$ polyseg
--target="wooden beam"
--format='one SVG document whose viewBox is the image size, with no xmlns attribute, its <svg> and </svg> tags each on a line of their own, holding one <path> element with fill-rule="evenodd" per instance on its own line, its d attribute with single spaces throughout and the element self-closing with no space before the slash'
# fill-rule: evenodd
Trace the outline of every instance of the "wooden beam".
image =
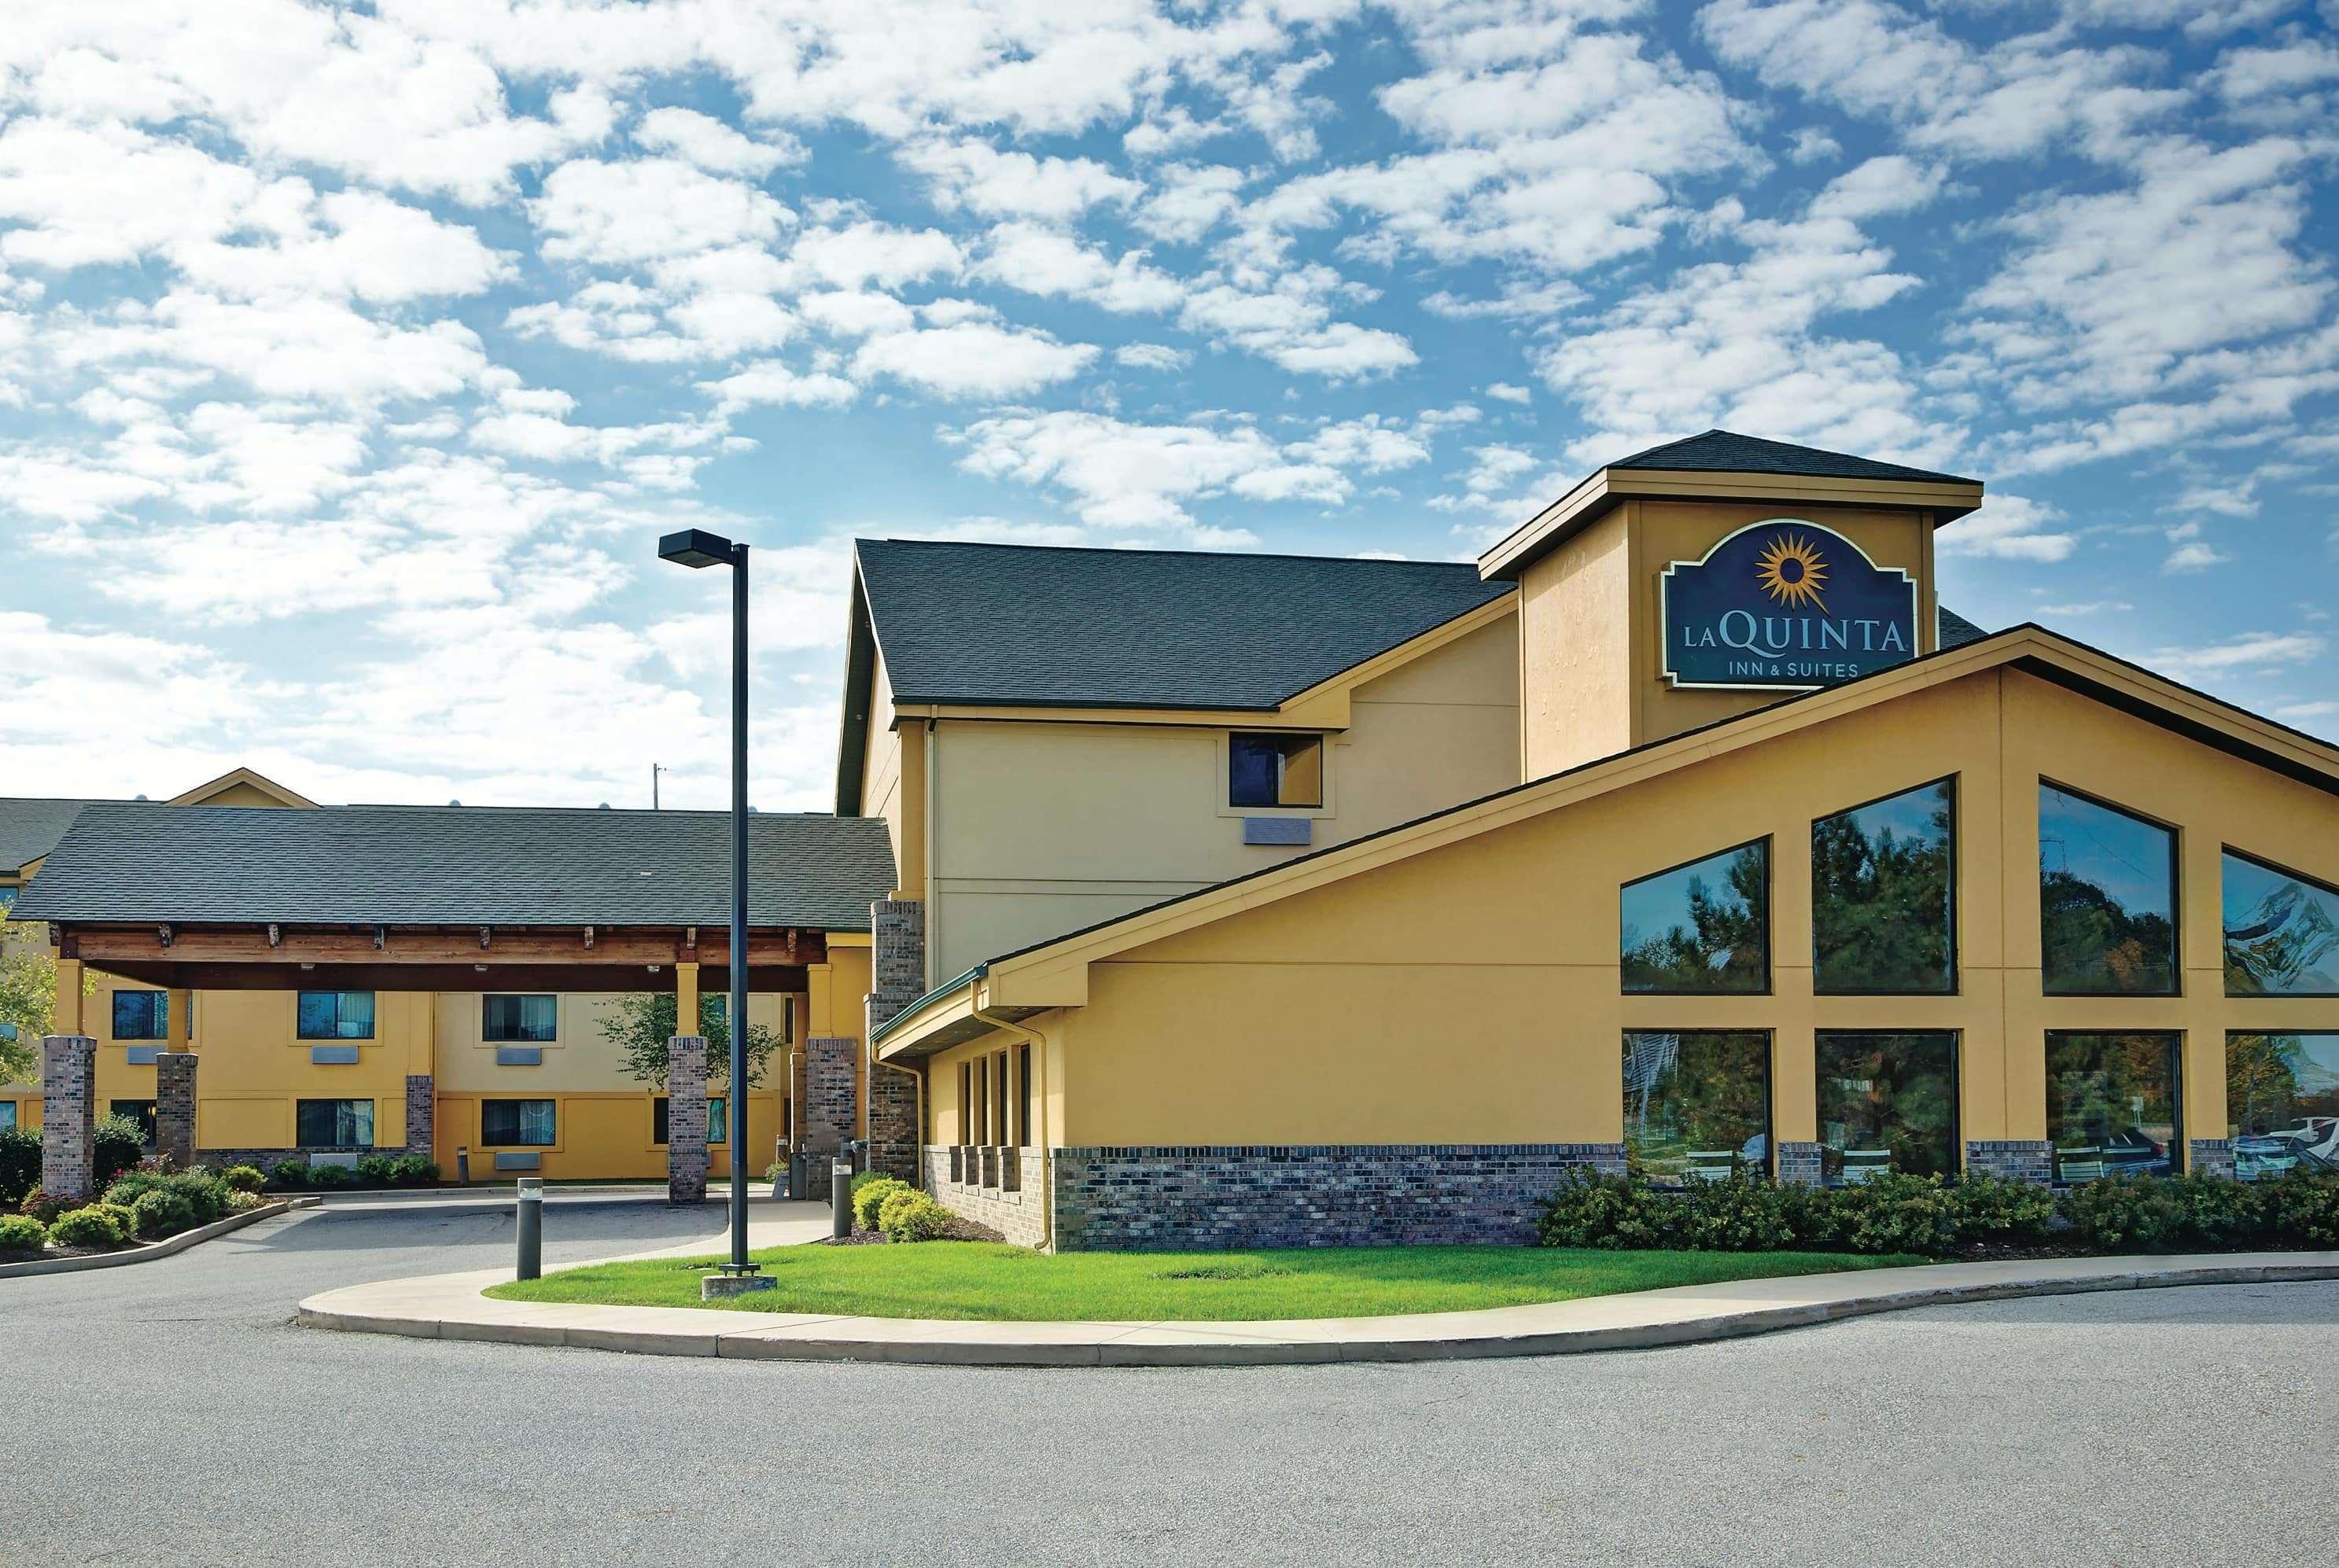
<svg viewBox="0 0 2339 1568">
<path fill-rule="evenodd" d="M 115 969 L 123 962 L 268 962 L 291 970 L 302 963 L 365 963 L 400 965 L 482 963 L 494 967 L 554 962 L 611 966 L 666 964 L 690 960 L 722 966 L 730 959 L 727 932 L 689 949 L 677 930 L 595 931 L 589 946 L 578 928 L 502 931 L 483 949 L 470 932 L 400 929 L 393 942 L 388 927 L 340 930 L 171 927 L 167 942 L 158 927 L 64 925 L 57 942 L 63 954 Z M 826 962 L 824 932 L 784 929 L 751 932 L 749 957 L 752 967 Z"/>
<path fill-rule="evenodd" d="M 395 991 L 470 993 L 513 991 L 623 994 L 672 992 L 675 980 L 670 970 L 653 974 L 646 966 L 616 966 L 604 963 L 510 963 L 481 967 L 471 963 L 319 963 L 307 971 L 292 964 L 261 962 L 186 962 L 117 961 L 96 966 L 119 978 L 159 988 L 224 991 L 292 991 L 307 987 Z M 804 966 L 755 964 L 748 970 L 751 992 L 784 994 L 806 991 L 809 973 Z M 702 986 L 709 991 L 728 989 L 728 970 L 711 966 L 703 970 Z"/>
</svg>

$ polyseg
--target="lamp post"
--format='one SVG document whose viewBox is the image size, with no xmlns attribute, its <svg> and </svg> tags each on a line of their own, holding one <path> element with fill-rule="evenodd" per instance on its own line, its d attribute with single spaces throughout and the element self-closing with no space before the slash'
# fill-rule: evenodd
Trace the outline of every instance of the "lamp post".
<svg viewBox="0 0 2339 1568">
<path fill-rule="evenodd" d="M 721 1272 L 742 1278 L 760 1272 L 747 1258 L 747 1188 L 744 1169 L 747 1143 L 746 1119 L 747 922 L 748 547 L 701 529 L 688 529 L 664 536 L 659 542 L 660 559 L 696 568 L 725 564 L 733 569 L 732 770 L 732 900 L 729 954 L 729 1130 L 731 1257 Z"/>
</svg>

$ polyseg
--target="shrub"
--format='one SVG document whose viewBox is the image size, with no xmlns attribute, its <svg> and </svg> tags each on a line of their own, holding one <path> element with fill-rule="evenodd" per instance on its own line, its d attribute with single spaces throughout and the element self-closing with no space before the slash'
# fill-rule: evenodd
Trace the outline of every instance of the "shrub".
<svg viewBox="0 0 2339 1568">
<path fill-rule="evenodd" d="M 36 1188 L 26 1195 L 19 1205 L 19 1213 L 38 1219 L 45 1227 L 54 1223 L 63 1214 L 76 1207 L 76 1202 L 62 1195 Z"/>
<path fill-rule="evenodd" d="M 232 1188 L 229 1193 L 228 1207 L 229 1213 L 241 1213 L 266 1206 L 270 1200 L 260 1192 Z"/>
<path fill-rule="evenodd" d="M 228 1210 L 232 1190 L 225 1181 L 204 1168 L 199 1166 L 168 1178 L 168 1189 L 184 1199 L 191 1208 L 194 1224 L 205 1224 L 222 1218 Z"/>
<path fill-rule="evenodd" d="M 1656 1189 L 1628 1175 L 1605 1176 L 1583 1166 L 1571 1170 L 1546 1204 L 1537 1227 L 1541 1244 L 1551 1247 L 1616 1249 L 1645 1249 L 1670 1246 L 1682 1218 L 1678 1195 Z"/>
<path fill-rule="evenodd" d="M 111 1217 L 121 1232 L 125 1241 L 133 1238 L 135 1234 L 135 1218 L 131 1208 L 105 1202 L 102 1200 L 86 1207 Z"/>
<path fill-rule="evenodd" d="M 894 1178 L 881 1176 L 873 1181 L 857 1180 L 851 1200 L 855 1224 L 864 1229 L 877 1228 L 883 1204 L 896 1193 L 913 1190 L 909 1185 Z"/>
<path fill-rule="evenodd" d="M 876 1170 L 864 1170 L 851 1178 L 850 1191 L 855 1200 L 867 1187 L 883 1182 L 893 1182 L 898 1185 L 909 1185 L 899 1182 L 896 1178 Z M 772 1172 L 784 1172 L 784 1168 L 776 1162 L 772 1168 Z"/>
<path fill-rule="evenodd" d="M 232 1190 L 247 1193 L 257 1193 L 265 1186 L 266 1178 L 259 1169 L 248 1164 L 238 1164 L 228 1168 L 220 1173 L 220 1178 Z"/>
<path fill-rule="evenodd" d="M 1949 1251 L 1957 1238 L 1949 1191 L 1938 1178 L 1889 1172 L 1864 1182 L 1828 1190 L 1827 1205 L 1832 1215 L 1831 1238 L 1850 1251 L 1865 1254 L 1910 1253 L 1938 1257 Z"/>
<path fill-rule="evenodd" d="M 0 1253 L 41 1251 L 46 1238 L 46 1228 L 38 1220 L 28 1216 L 7 1215 L 0 1217 Z"/>
<path fill-rule="evenodd" d="M 131 1206 L 136 1234 L 150 1240 L 158 1240 L 191 1228 L 195 1223 L 193 1208 L 184 1195 L 167 1188 L 157 1188 L 141 1194 Z"/>
<path fill-rule="evenodd" d="M 20 1127 L 12 1126 L 0 1129 L 0 1209 L 13 1208 L 39 1185 L 42 1155 L 40 1135 Z"/>
<path fill-rule="evenodd" d="M 355 1180 L 363 1184 L 383 1186 L 389 1185 L 393 1179 L 395 1165 L 391 1158 L 380 1156 L 369 1156 L 358 1159 L 355 1168 Z"/>
<path fill-rule="evenodd" d="M 2181 1192 L 2179 1178 L 2140 1176 L 2108 1176 L 2072 1188 L 2061 1197 L 2060 1210 L 2087 1247 L 2108 1252 L 2171 1250 L 2182 1245 L 2190 1228 L 2190 1209 Z"/>
<path fill-rule="evenodd" d="M 2339 1247 L 2339 1177 L 2306 1174 L 2295 1170 L 2259 1187 L 2263 1237 L 2279 1246 L 2324 1248 Z"/>
<path fill-rule="evenodd" d="M 397 1185 L 403 1187 L 436 1186 L 439 1179 L 439 1169 L 435 1161 L 419 1155 L 407 1155 L 393 1160 L 390 1179 Z"/>
<path fill-rule="evenodd" d="M 90 1207 L 72 1210 L 61 1215 L 48 1228 L 48 1239 L 55 1246 L 72 1247 L 110 1247 L 121 1246 L 126 1238 L 125 1229 L 116 1216 L 119 1211 L 106 1207 Z"/>
<path fill-rule="evenodd" d="M 143 1135 L 137 1122 L 126 1116 L 110 1115 L 94 1122 L 93 1154 L 95 1184 L 102 1188 L 110 1185 L 120 1173 L 136 1168 L 144 1157 Z"/>
<path fill-rule="evenodd" d="M 2241 1247 L 2257 1244 L 2265 1235 L 2267 1205 L 2260 1187 L 2227 1178 L 2192 1174 L 2172 1183 L 2184 1213 L 2186 1244 L 2214 1247 Z"/>
<path fill-rule="evenodd" d="M 307 1167 L 306 1178 L 311 1185 L 321 1188 L 350 1185 L 356 1178 L 354 1172 L 346 1167 L 336 1165 L 313 1166 Z"/>
<path fill-rule="evenodd" d="M 1974 1172 L 1945 1187 L 1953 1237 L 1959 1242 L 2031 1242 L 2045 1237 L 2055 1218 L 2056 1205 L 2052 1190 L 2038 1183 Z"/>
<path fill-rule="evenodd" d="M 1797 1238 L 1789 1216 L 1794 1206 L 1785 1190 L 1766 1177 L 1735 1169 L 1724 1179 L 1692 1181 L 1678 1193 L 1680 1215 L 1674 1245 L 1702 1250 L 1756 1251 L 1780 1249 L 1791 1246 Z"/>
<path fill-rule="evenodd" d="M 104 1191 L 103 1201 L 127 1208 L 134 1206 L 137 1199 L 149 1192 L 164 1188 L 170 1178 L 156 1172 L 141 1169 L 133 1169 L 123 1174 Z"/>
<path fill-rule="evenodd" d="M 878 1227 L 892 1243 L 907 1243 L 939 1239 L 947 1234 L 955 1218 L 929 1195 L 905 1186 L 888 1197 L 879 1211 Z"/>
<path fill-rule="evenodd" d="M 304 1160 L 287 1159 L 275 1162 L 271 1168 L 269 1179 L 280 1188 L 298 1189 L 308 1185 L 311 1169 Z"/>
</svg>

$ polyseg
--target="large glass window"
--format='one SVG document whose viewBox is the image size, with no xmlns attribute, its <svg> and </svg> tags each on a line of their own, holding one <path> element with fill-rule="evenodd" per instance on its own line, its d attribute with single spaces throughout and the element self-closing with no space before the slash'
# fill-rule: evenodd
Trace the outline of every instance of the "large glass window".
<svg viewBox="0 0 2339 1568">
<path fill-rule="evenodd" d="M 1622 987 L 1627 992 L 1762 992 L 1768 991 L 1768 841 L 1763 839 L 1625 884 L 1620 897 Z"/>
<path fill-rule="evenodd" d="M 1812 829 L 1814 984 L 1820 993 L 1947 993 L 1956 989 L 1953 899 L 1954 781 L 1944 780 L 1815 821 Z"/>
<path fill-rule="evenodd" d="M 2319 1173 L 2339 1170 L 2339 1031 L 2230 1034 L 2226 1042 L 2227 1110 L 2237 1178 L 2250 1180 L 2298 1169 Z"/>
<path fill-rule="evenodd" d="M 2226 986 L 2228 995 L 2339 995 L 2339 892 L 2227 849 L 2223 855 L 2222 899 Z"/>
<path fill-rule="evenodd" d="M 1323 741 L 1321 736 L 1234 733 L 1229 737 L 1229 804 L 1236 808 L 1288 807 L 1320 807 L 1323 803 Z"/>
<path fill-rule="evenodd" d="M 370 1100 L 302 1100 L 296 1101 L 296 1139 L 301 1148 L 372 1149 L 374 1140 L 374 1102 Z"/>
<path fill-rule="evenodd" d="M 1661 1180 L 1719 1178 L 1739 1166 L 1767 1172 L 1770 1154 L 1770 1036 L 1762 1031 L 1635 1031 L 1623 1036 L 1623 1106 L 1628 1158 L 1634 1170 Z"/>
<path fill-rule="evenodd" d="M 549 1042 L 557 1039 L 557 997 L 549 994 L 490 994 L 483 997 L 483 1040 L 492 1042 L 513 1041 Z"/>
<path fill-rule="evenodd" d="M 2043 986 L 2048 994 L 2174 994 L 2177 991 L 2176 834 L 2167 829 L 2049 784 L 2041 784 L 2039 807 Z"/>
<path fill-rule="evenodd" d="M 2048 1031 L 2045 1041 L 2048 1133 L 2058 1183 L 2076 1183 L 2121 1174 L 2168 1175 L 2180 1167 L 2179 1068 L 2181 1035 L 2164 1031 L 2098 1032 Z"/>
<path fill-rule="evenodd" d="M 302 1039 L 370 1039 L 374 1037 L 375 997 L 371 991 L 302 991 L 297 994 L 297 1035 Z"/>
<path fill-rule="evenodd" d="M 1951 1032 L 1821 1032 L 1816 1038 L 1818 1117 L 1823 1177 L 1831 1184 L 1859 1183 L 1887 1172 L 1951 1176 L 1958 1171 L 1957 1036 Z"/>
<path fill-rule="evenodd" d="M 709 1101 L 708 1140 L 710 1144 L 721 1144 L 726 1141 L 728 1127 L 726 1101 L 723 1097 L 713 1097 Z M 667 1096 L 656 1096 L 653 1107 L 653 1143 L 663 1146 L 669 1142 L 670 1101 Z"/>
<path fill-rule="evenodd" d="M 112 1018 L 112 1037 L 118 1040 L 157 1040 L 168 1038 L 168 995 L 165 991 L 118 991 L 113 993 Z"/>
<path fill-rule="evenodd" d="M 157 1102 L 151 1100 L 111 1100 L 109 1109 L 111 1115 L 126 1119 L 137 1123 L 143 1145 L 152 1149 L 157 1142 Z"/>
<path fill-rule="evenodd" d="M 12 1100 L 0 1100 L 0 1129 L 15 1129 L 18 1124 L 18 1109 L 16 1102 Z"/>
<path fill-rule="evenodd" d="M 481 1104 L 481 1143 L 490 1147 L 548 1147 L 557 1142 L 556 1102 L 548 1099 L 530 1100 L 484 1100 Z"/>
</svg>

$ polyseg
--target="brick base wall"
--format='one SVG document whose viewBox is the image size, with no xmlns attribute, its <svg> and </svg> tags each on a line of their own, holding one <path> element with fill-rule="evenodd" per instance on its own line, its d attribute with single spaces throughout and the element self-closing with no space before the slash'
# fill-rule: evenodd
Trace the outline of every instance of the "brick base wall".
<svg viewBox="0 0 2339 1568">
<path fill-rule="evenodd" d="M 2046 1185 L 2052 1180 L 2052 1162 L 2049 1144 L 2044 1139 L 2008 1139 L 2004 1140 L 1969 1140 L 1966 1145 L 1966 1168 L 1969 1173 L 1988 1175 Z"/>
<path fill-rule="evenodd" d="M 1820 1186 L 1823 1178 L 1822 1146 L 1816 1142 L 1796 1141 L 1781 1141 L 1778 1149 L 1777 1180 L 1782 1185 Z"/>
<path fill-rule="evenodd" d="M 171 1160 L 174 1168 L 183 1169 L 195 1163 L 198 1055 L 184 1051 L 159 1052 L 155 1060 L 156 1087 L 156 1152 Z"/>
<path fill-rule="evenodd" d="M 706 1080 L 706 1040 L 702 1037 L 673 1037 L 669 1042 L 667 1082 L 668 1113 L 668 1203 L 684 1206 L 702 1203 L 706 1198 L 709 1167 L 708 1129 L 709 1108 Z"/>
<path fill-rule="evenodd" d="M 2189 1140 L 2190 1168 L 2191 1173 L 2233 1178 L 2236 1173 L 2233 1139 L 2196 1139 Z"/>
<path fill-rule="evenodd" d="M 856 1063 L 861 1042 L 850 1037 L 814 1037 L 804 1041 L 802 1097 L 799 1114 L 806 1151 L 822 1154 L 835 1154 L 854 1134 L 857 1107 Z"/>
<path fill-rule="evenodd" d="M 407 1075 L 405 1082 L 406 1135 L 404 1147 L 407 1153 L 432 1158 L 435 1148 L 435 1085 L 431 1074 Z"/>
<path fill-rule="evenodd" d="M 94 1194 L 94 1137 L 95 1119 L 95 1041 L 93 1036 L 45 1036 L 42 1041 L 43 1145 L 41 1187 L 44 1190 L 77 1199 Z"/>
<path fill-rule="evenodd" d="M 429 1151 L 414 1151 L 398 1146 L 360 1149 L 321 1147 L 197 1149 L 193 1162 L 216 1171 L 239 1164 L 253 1166 L 266 1174 L 275 1163 L 290 1159 L 308 1162 L 312 1156 L 349 1156 L 398 1159 L 411 1152 L 420 1152 L 429 1159 Z M 444 1174 L 451 1180 L 451 1171 Z"/>
<path fill-rule="evenodd" d="M 918 1080 L 904 1073 L 882 1066 L 873 1069 L 868 1090 L 870 1145 L 865 1167 L 904 1180 L 916 1181 L 919 1176 L 917 1112 Z"/>
<path fill-rule="evenodd" d="M 1041 1245 L 1045 1230 L 1041 1152 L 1037 1148 L 1014 1149 L 931 1147 L 924 1151 L 925 1187 L 947 1208 L 963 1217 L 999 1230 L 1008 1241 L 1031 1247 Z"/>
</svg>

